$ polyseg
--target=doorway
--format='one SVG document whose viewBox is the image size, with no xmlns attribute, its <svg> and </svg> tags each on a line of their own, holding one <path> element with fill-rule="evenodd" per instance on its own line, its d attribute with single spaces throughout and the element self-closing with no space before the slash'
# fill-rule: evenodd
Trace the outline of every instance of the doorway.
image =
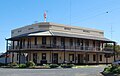
<svg viewBox="0 0 120 76">
<path fill-rule="evenodd" d="M 57 64 L 58 62 L 58 53 L 53 53 L 52 56 L 52 63 L 53 63 Z"/>
<path fill-rule="evenodd" d="M 37 63 L 37 53 L 33 53 L 33 61 L 36 65 Z"/>
<path fill-rule="evenodd" d="M 83 54 L 78 54 L 78 64 L 82 64 L 84 60 Z"/>
</svg>

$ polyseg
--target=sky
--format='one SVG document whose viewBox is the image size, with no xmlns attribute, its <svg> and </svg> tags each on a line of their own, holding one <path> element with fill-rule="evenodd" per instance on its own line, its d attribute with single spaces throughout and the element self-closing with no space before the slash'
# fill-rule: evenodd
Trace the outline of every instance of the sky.
<svg viewBox="0 0 120 76">
<path fill-rule="evenodd" d="M 43 22 L 44 20 L 44 19 L 43 15 L 46 10 L 47 13 L 47 22 L 51 22 L 63 24 L 76 26 L 83 27 L 99 29 L 104 31 L 105 33 L 105 37 L 115 41 L 119 44 L 120 44 L 120 31 L 119 33 L 120 27 L 120 0 L 0 0 L 0 52 L 5 52 L 6 50 L 6 43 L 5 39 L 10 38 L 11 36 L 11 30 L 17 28 L 35 23 L 36 21 L 39 22 Z"/>
</svg>

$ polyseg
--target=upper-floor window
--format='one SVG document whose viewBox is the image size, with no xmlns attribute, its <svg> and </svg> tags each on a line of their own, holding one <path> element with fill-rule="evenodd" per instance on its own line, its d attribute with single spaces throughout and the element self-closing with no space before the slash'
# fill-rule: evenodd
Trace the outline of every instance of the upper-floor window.
<svg viewBox="0 0 120 76">
<path fill-rule="evenodd" d="M 53 37 L 53 45 L 56 45 L 56 37 Z"/>
<path fill-rule="evenodd" d="M 46 37 L 42 37 L 42 44 L 46 44 Z"/>
<path fill-rule="evenodd" d="M 66 30 L 71 30 L 71 28 L 65 27 L 63 28 Z"/>
<path fill-rule="evenodd" d="M 89 33 L 91 32 L 87 30 L 83 30 L 83 32 Z"/>
<path fill-rule="evenodd" d="M 18 30 L 18 33 L 22 31 L 20 30 Z"/>
<path fill-rule="evenodd" d="M 71 37 L 70 42 L 70 46 L 73 46 L 73 39 Z"/>
<path fill-rule="evenodd" d="M 33 28 L 28 28 L 28 30 L 31 30 L 35 28 Z"/>
<path fill-rule="evenodd" d="M 83 40 L 80 41 L 81 50 L 83 50 Z"/>
<path fill-rule="evenodd" d="M 88 47 L 89 45 L 89 40 L 86 40 L 85 42 L 85 46 Z"/>
<path fill-rule="evenodd" d="M 35 45 L 37 45 L 37 37 L 35 37 Z"/>
<path fill-rule="evenodd" d="M 61 37 L 61 46 L 65 46 L 65 38 Z"/>
<path fill-rule="evenodd" d="M 104 34 L 104 32 L 99 32 L 100 34 Z"/>
<path fill-rule="evenodd" d="M 88 50 L 89 48 L 89 40 L 86 40 L 85 43 L 85 49 Z"/>
<path fill-rule="evenodd" d="M 95 41 L 93 41 L 93 46 L 95 49 Z"/>
<path fill-rule="evenodd" d="M 23 46 L 25 46 L 25 39 L 23 39 Z"/>
<path fill-rule="evenodd" d="M 80 41 L 81 40 L 77 39 L 77 46 L 80 46 Z"/>
<path fill-rule="evenodd" d="M 12 33 L 13 34 L 14 34 L 13 30 Z"/>
</svg>

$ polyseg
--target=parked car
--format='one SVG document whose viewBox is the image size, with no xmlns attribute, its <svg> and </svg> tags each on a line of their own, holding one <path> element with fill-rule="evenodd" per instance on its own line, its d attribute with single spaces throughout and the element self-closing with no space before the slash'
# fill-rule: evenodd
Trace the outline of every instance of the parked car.
<svg viewBox="0 0 120 76">
<path fill-rule="evenodd" d="M 112 63 L 114 65 L 120 65 L 120 60 L 117 60 Z"/>
</svg>

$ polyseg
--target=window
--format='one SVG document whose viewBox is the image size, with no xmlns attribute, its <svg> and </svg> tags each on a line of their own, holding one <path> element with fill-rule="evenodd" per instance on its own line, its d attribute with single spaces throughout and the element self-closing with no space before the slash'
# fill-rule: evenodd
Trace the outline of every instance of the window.
<svg viewBox="0 0 120 76">
<path fill-rule="evenodd" d="M 89 54 L 87 54 L 87 61 L 89 61 Z"/>
<path fill-rule="evenodd" d="M 35 37 L 35 45 L 37 45 L 37 37 Z"/>
<path fill-rule="evenodd" d="M 17 62 L 19 58 L 19 54 L 17 54 Z"/>
<path fill-rule="evenodd" d="M 56 45 L 56 37 L 53 37 L 53 45 Z"/>
<path fill-rule="evenodd" d="M 82 51 L 83 49 L 83 41 L 82 39 L 80 43 L 81 49 Z"/>
<path fill-rule="evenodd" d="M 28 38 L 27 47 L 31 46 L 30 45 L 30 38 Z"/>
<path fill-rule="evenodd" d="M 18 30 L 18 33 L 22 31 L 20 30 Z"/>
<path fill-rule="evenodd" d="M 14 34 L 13 30 L 12 33 L 13 34 Z"/>
<path fill-rule="evenodd" d="M 73 46 L 73 39 L 70 39 L 70 46 Z"/>
<path fill-rule="evenodd" d="M 80 46 L 80 41 L 81 40 L 77 39 L 77 46 Z"/>
<path fill-rule="evenodd" d="M 46 53 L 42 53 L 42 60 L 46 60 Z"/>
<path fill-rule="evenodd" d="M 91 32 L 87 30 L 83 30 L 83 32 L 89 33 Z"/>
<path fill-rule="evenodd" d="M 32 30 L 34 28 L 28 28 L 28 30 Z"/>
<path fill-rule="evenodd" d="M 89 40 L 86 40 L 85 43 L 85 50 L 89 50 Z"/>
<path fill-rule="evenodd" d="M 25 39 L 23 39 L 23 48 L 25 45 Z"/>
<path fill-rule="evenodd" d="M 95 49 L 95 41 L 93 41 L 93 46 Z"/>
<path fill-rule="evenodd" d="M 69 61 L 74 61 L 74 54 L 69 54 Z"/>
<path fill-rule="evenodd" d="M 105 34 L 103 32 L 99 32 L 101 34 Z"/>
<path fill-rule="evenodd" d="M 93 55 L 93 61 L 96 61 L 96 55 Z"/>
<path fill-rule="evenodd" d="M 61 46 L 65 46 L 65 38 L 61 37 Z"/>
<path fill-rule="evenodd" d="M 46 37 L 42 37 L 42 44 L 45 45 L 46 43 Z"/>
<path fill-rule="evenodd" d="M 71 30 L 71 28 L 66 27 L 63 29 L 67 30 Z"/>
<path fill-rule="evenodd" d="M 101 44 L 99 40 L 98 45 L 98 50 L 100 50 L 100 44 Z"/>
<path fill-rule="evenodd" d="M 100 55 L 100 61 L 102 61 L 102 55 Z"/>
</svg>

